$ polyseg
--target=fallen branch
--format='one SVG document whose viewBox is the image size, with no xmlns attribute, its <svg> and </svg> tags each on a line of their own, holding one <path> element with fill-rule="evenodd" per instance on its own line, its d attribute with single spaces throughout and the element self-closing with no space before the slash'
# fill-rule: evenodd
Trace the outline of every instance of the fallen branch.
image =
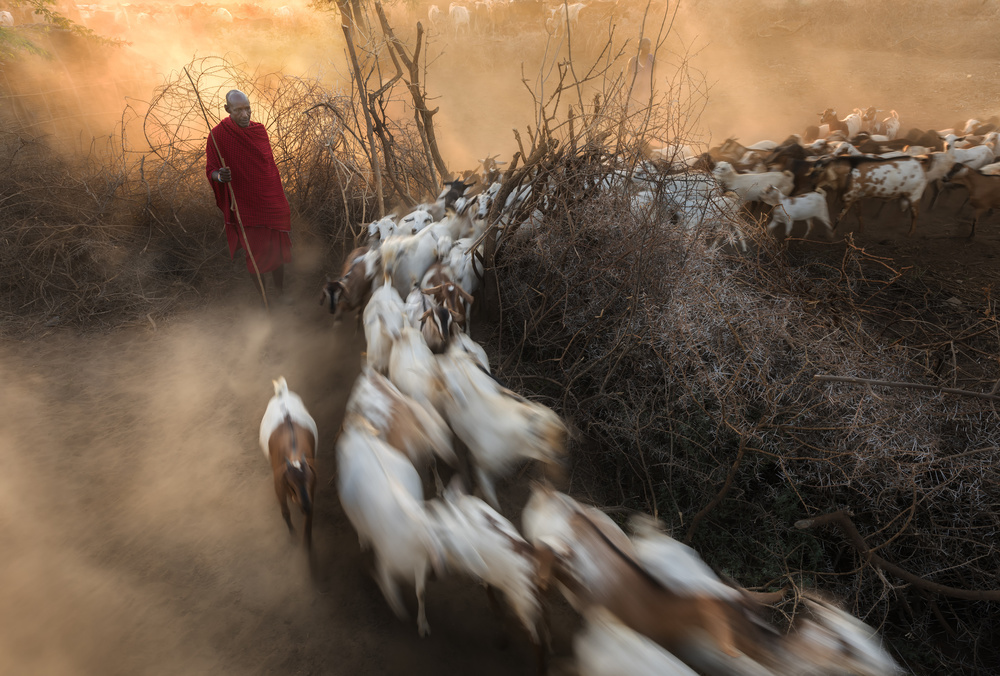
<svg viewBox="0 0 1000 676">
<path fill-rule="evenodd" d="M 965 590 L 933 582 L 909 572 L 874 553 L 869 547 L 851 519 L 851 513 L 844 510 L 838 511 L 795 522 L 795 527 L 800 530 L 809 529 L 829 524 L 836 525 L 847 538 L 851 545 L 867 562 L 892 574 L 910 583 L 917 588 L 955 598 L 982 601 L 1000 601 L 1000 590 Z"/>
<path fill-rule="evenodd" d="M 936 386 L 924 384 L 875 380 L 817 374 L 813 379 L 828 382 L 839 382 L 893 388 L 913 389 L 940 392 L 995 401 L 1000 401 L 1000 395 L 982 393 L 954 388 Z"/>
<path fill-rule="evenodd" d="M 714 498 L 694 516 L 689 527 L 684 540 L 685 544 L 690 545 L 693 539 L 696 530 L 701 521 L 716 507 L 722 502 L 729 491 L 739 467 L 745 451 L 745 438 L 741 437 L 737 454 L 730 468 L 723 486 Z"/>
</svg>

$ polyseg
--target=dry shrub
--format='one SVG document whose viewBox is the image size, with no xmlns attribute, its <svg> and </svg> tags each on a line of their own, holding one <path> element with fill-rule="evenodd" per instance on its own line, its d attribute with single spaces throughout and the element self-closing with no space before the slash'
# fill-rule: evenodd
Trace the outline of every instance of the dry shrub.
<svg viewBox="0 0 1000 676">
<path fill-rule="evenodd" d="M 207 128 L 192 85 L 183 71 L 171 74 L 146 103 L 131 101 L 115 135 L 96 140 L 84 156 L 55 152 L 47 138 L 36 138 L 11 123 L 0 136 L 0 161 L 11 168 L 0 179 L 0 217 L 6 242 L 0 257 L 5 292 L 1 307 L 5 333 L 19 335 L 50 326 L 106 328 L 134 321 L 154 321 L 181 303 L 242 274 L 228 260 L 221 219 L 204 174 Z M 188 64 L 214 125 L 228 89 L 239 88 L 251 95 L 255 118 L 267 125 L 293 215 L 296 241 L 327 251 L 340 248 L 353 236 L 352 225 L 370 218 L 374 202 L 371 171 L 360 145 L 360 115 L 351 96 L 329 90 L 318 81 L 271 73 L 248 72 L 245 66 L 221 57 L 207 57 Z M 406 154 L 419 145 L 406 125 L 393 127 L 399 175 L 420 174 L 423 166 Z"/>
<path fill-rule="evenodd" d="M 183 252 L 174 253 L 167 248 L 152 246 L 154 239 L 139 204 L 126 198 L 125 175 L 108 167 L 99 167 L 82 160 L 59 157 L 46 144 L 46 140 L 27 137 L 10 130 L 0 135 L 0 161 L 11 168 L 0 177 L 0 220 L 3 224 L 4 242 L 0 255 L 4 292 L 0 308 L 5 332 L 17 334 L 44 325 L 108 325 L 166 311 L 184 295 L 175 286 L 185 288 Z"/>
<path fill-rule="evenodd" d="M 498 254 L 498 282 L 502 303 L 501 346 L 510 357 L 501 372 L 514 388 L 543 396 L 574 422 L 579 432 L 574 481 L 591 489 L 600 502 L 654 513 L 714 565 L 744 584 L 757 587 L 822 587 L 846 599 L 855 613 L 885 631 L 892 647 L 910 667 L 947 663 L 950 674 L 984 665 L 997 657 L 988 638 L 997 628 L 996 604 L 951 598 L 908 584 L 867 564 L 837 529 L 806 531 L 792 528 L 798 520 L 841 509 L 851 511 L 858 528 L 882 557 L 929 581 L 968 590 L 995 590 L 998 558 L 992 539 L 1000 526 L 995 411 L 989 401 L 931 393 L 815 382 L 816 373 L 981 389 L 999 376 L 995 356 L 985 365 L 976 355 L 998 353 L 998 327 L 994 315 L 946 319 L 946 295 L 894 271 L 849 245 L 841 265 L 819 264 L 805 253 L 795 266 L 777 246 L 761 238 L 751 256 L 732 255 L 710 244 L 714 239 L 632 213 L 622 196 L 598 192 L 549 213 L 537 229 L 508 239 Z M 951 358 L 936 359 L 946 372 L 934 374 L 935 352 L 973 333 L 958 349 L 954 371 Z M 917 311 L 924 306 L 943 308 L 941 316 Z"/>
<path fill-rule="evenodd" d="M 720 570 L 752 588 L 821 588 L 842 598 L 854 613 L 882 631 L 896 654 L 910 668 L 973 673 L 1000 658 L 989 638 L 999 627 L 995 603 L 962 597 L 954 589 L 998 594 L 995 571 L 1000 562 L 992 539 L 1000 526 L 997 417 L 992 400 L 932 392 L 815 381 L 822 374 L 989 391 L 999 378 L 1000 329 L 991 298 L 981 299 L 982 311 L 959 310 L 938 287 L 854 246 L 813 244 L 785 249 L 769 238 L 760 227 L 709 214 L 695 231 L 681 225 L 676 206 L 686 188 L 676 175 L 658 175 L 654 209 L 638 208 L 630 178 L 656 171 L 641 163 L 643 129 L 618 134 L 635 115 L 616 106 L 582 106 L 572 123 L 536 97 L 541 124 L 503 188 L 531 185 L 530 200 L 501 214 L 510 221 L 497 235 L 493 290 L 500 295 L 500 374 L 514 389 L 541 397 L 568 418 L 579 432 L 574 455 L 574 490 L 590 491 L 598 503 L 652 512 Z M 845 509 L 877 555 L 924 580 L 905 581 L 869 561 L 837 528 L 795 528 L 797 521 Z M 742 230 L 752 242 L 748 254 L 718 241 Z M 647 118 L 656 136 L 677 127 L 667 118 Z M 573 91 L 571 76 L 548 90 Z M 781 610 L 794 614 L 798 594 Z"/>
</svg>

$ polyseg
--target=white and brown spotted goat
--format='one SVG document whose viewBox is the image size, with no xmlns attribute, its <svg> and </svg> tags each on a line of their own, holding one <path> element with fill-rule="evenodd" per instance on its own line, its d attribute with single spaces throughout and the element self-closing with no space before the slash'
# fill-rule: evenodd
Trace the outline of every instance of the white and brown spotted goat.
<svg viewBox="0 0 1000 676">
<path fill-rule="evenodd" d="M 274 395 L 269 402 L 261 422 L 259 440 L 262 450 L 271 463 L 275 490 L 281 511 L 290 533 L 295 534 L 288 506 L 288 498 L 299 505 L 305 517 L 303 529 L 306 549 L 311 551 L 311 530 L 316 480 L 315 451 L 318 440 L 318 433 L 316 424 L 298 395 L 290 391 L 284 376 L 274 382 Z"/>
</svg>

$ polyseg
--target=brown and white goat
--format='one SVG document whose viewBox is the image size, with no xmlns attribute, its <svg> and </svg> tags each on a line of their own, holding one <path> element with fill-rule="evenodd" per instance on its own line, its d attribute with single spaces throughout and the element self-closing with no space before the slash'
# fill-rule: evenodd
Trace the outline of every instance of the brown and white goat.
<svg viewBox="0 0 1000 676">
<path fill-rule="evenodd" d="M 436 304 L 435 299 L 418 287 L 414 288 L 406 298 L 405 305 L 406 316 L 410 326 L 420 331 L 427 345 L 434 354 L 443 354 L 448 349 L 453 331 L 452 316 L 445 306 Z"/>
<path fill-rule="evenodd" d="M 377 251 L 372 251 L 367 247 L 358 247 L 348 255 L 344 263 L 341 277 L 335 281 L 328 280 L 323 288 L 320 304 L 329 306 L 335 322 L 341 321 L 345 313 L 357 311 L 359 327 L 362 319 L 360 311 L 368 301 L 373 291 L 373 280 L 377 277 L 381 267 L 381 261 Z"/>
<path fill-rule="evenodd" d="M 433 409 L 420 404 L 404 394 L 385 377 L 366 365 L 356 381 L 347 404 L 347 414 L 361 416 L 388 444 L 406 455 L 417 470 L 422 470 L 431 465 L 438 493 L 442 493 L 443 487 L 434 462 L 435 456 L 442 458 L 449 466 L 456 467 L 458 461 L 452 446 L 451 433 L 442 417 Z"/>
<path fill-rule="evenodd" d="M 770 654 L 766 647 L 778 637 L 764 632 L 761 626 L 749 617 L 745 607 L 715 595 L 694 590 L 689 593 L 678 593 L 649 573 L 637 560 L 634 549 L 623 532 L 601 513 L 578 504 L 569 497 L 538 486 L 523 514 L 525 534 L 537 549 L 539 584 L 543 590 L 553 581 L 558 582 L 572 604 L 581 612 L 595 606 L 605 607 L 627 627 L 651 639 L 696 668 L 716 673 L 726 664 L 740 674 L 739 666 L 752 668 L 768 662 Z"/>
<path fill-rule="evenodd" d="M 423 293 L 433 298 L 436 305 L 447 309 L 453 321 L 461 326 L 466 324 L 468 310 L 466 309 L 473 301 L 473 297 L 463 289 L 454 281 L 452 271 L 450 267 L 441 263 L 435 263 L 426 272 L 421 283 L 421 288 Z"/>
<path fill-rule="evenodd" d="M 289 390 L 284 377 L 280 377 L 274 383 L 274 395 L 270 400 L 261 422 L 259 440 L 261 448 L 270 461 L 274 480 L 274 486 L 281 512 L 290 533 L 295 534 L 287 502 L 289 498 L 300 506 L 305 518 L 303 529 L 305 548 L 311 551 L 311 531 L 316 480 L 315 453 L 318 437 L 316 424 L 299 396 Z"/>
<path fill-rule="evenodd" d="M 957 162 L 943 180 L 944 183 L 953 183 L 965 186 L 969 192 L 969 201 L 974 210 L 971 230 L 968 239 L 974 238 L 976 226 L 980 218 L 988 214 L 994 209 L 1000 206 L 1000 176 L 984 174 L 977 170 Z"/>
</svg>

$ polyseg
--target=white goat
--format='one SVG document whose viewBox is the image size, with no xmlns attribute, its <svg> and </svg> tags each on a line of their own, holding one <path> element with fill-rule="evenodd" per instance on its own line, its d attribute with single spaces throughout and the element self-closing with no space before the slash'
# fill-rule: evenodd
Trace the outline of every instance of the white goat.
<svg viewBox="0 0 1000 676">
<path fill-rule="evenodd" d="M 546 22 L 553 33 L 560 34 L 565 29 L 568 21 L 570 29 L 575 31 L 577 27 L 580 13 L 587 6 L 583 3 L 575 3 L 567 5 L 560 4 L 550 12 L 550 20 Z"/>
<path fill-rule="evenodd" d="M 533 644 L 540 649 L 539 621 L 541 617 L 541 607 L 535 578 L 536 564 L 533 549 L 510 522 L 482 500 L 456 490 L 454 483 L 445 492 L 443 501 L 437 500 L 430 503 L 430 511 L 434 518 L 437 536 L 443 546 L 449 567 L 477 579 L 486 585 L 501 591 L 510 607 L 531 638 Z"/>
<path fill-rule="evenodd" d="M 405 306 L 399 295 L 386 278 L 385 283 L 373 292 L 363 312 L 363 322 L 367 346 L 367 363 L 377 372 L 386 373 L 390 366 L 390 357 L 394 342 L 401 334 L 405 321 Z"/>
<path fill-rule="evenodd" d="M 702 594 L 736 602 L 743 598 L 743 592 L 725 584 L 692 548 L 679 542 L 660 531 L 651 517 L 644 515 L 637 515 L 630 520 L 630 527 L 633 532 L 632 541 L 637 559 L 649 573 L 655 577 L 667 588 L 682 594 Z"/>
<path fill-rule="evenodd" d="M 836 156 L 841 156 L 845 155 L 854 156 L 864 155 L 851 143 L 844 141 L 833 143 L 830 154 Z"/>
<path fill-rule="evenodd" d="M 807 193 L 793 197 L 786 197 L 771 185 L 761 196 L 762 201 L 773 206 L 771 222 L 767 225 L 768 231 L 773 232 L 780 224 L 785 226 L 785 237 L 790 237 L 794 221 L 806 221 L 807 227 L 804 237 L 808 238 L 813 228 L 814 219 L 819 221 L 826 229 L 829 238 L 834 234 L 831 227 L 828 205 L 825 192 L 820 188 L 813 192 Z"/>
<path fill-rule="evenodd" d="M 441 570 L 441 547 L 433 531 L 423 504 L 423 491 L 419 474 L 407 458 L 376 436 L 362 419 L 356 424 L 346 425 L 337 443 L 338 494 L 345 513 L 358 534 L 360 544 L 364 550 L 371 546 L 375 555 L 376 579 L 386 600 L 398 617 L 405 617 L 405 611 L 397 584 L 400 578 L 414 583 L 418 604 L 418 632 L 422 637 L 430 633 L 424 606 L 424 593 L 428 567 Z"/>
<path fill-rule="evenodd" d="M 787 171 L 777 172 L 767 172 L 755 174 L 738 174 L 729 162 L 718 162 L 713 174 L 719 182 L 726 189 L 737 193 L 744 202 L 760 201 L 762 193 L 769 187 L 773 186 L 786 195 L 790 194 L 794 185 L 794 177 L 792 173 Z"/>
<path fill-rule="evenodd" d="M 491 373 L 491 370 L 487 355 L 484 349 L 466 333 L 460 330 L 457 324 L 452 324 L 452 336 L 449 342 L 448 352 L 463 352 L 471 356 L 487 373 Z"/>
<path fill-rule="evenodd" d="M 398 235 L 388 238 L 381 247 L 384 272 L 392 279 L 393 285 L 401 297 L 405 297 L 414 286 L 418 284 L 427 270 L 438 258 L 437 243 L 427 228 L 414 235 Z"/>
<path fill-rule="evenodd" d="M 471 20 L 469 11 L 466 7 L 452 2 L 449 6 L 449 17 L 451 21 L 454 34 L 457 38 L 461 30 L 468 36 L 470 30 Z"/>
<path fill-rule="evenodd" d="M 428 19 L 431 26 L 436 30 L 440 30 L 441 23 L 445 17 L 445 13 L 436 5 L 431 5 L 428 11 Z"/>
<path fill-rule="evenodd" d="M 436 383 L 439 375 L 438 362 L 419 331 L 409 326 L 404 326 L 393 344 L 389 361 L 389 378 L 400 391 L 428 408 L 437 408 Z"/>
<path fill-rule="evenodd" d="M 397 226 L 395 217 L 390 215 L 371 223 L 368 228 L 369 246 L 374 249 L 380 247 L 383 242 L 390 237 L 397 234 Z"/>
<path fill-rule="evenodd" d="M 625 626 L 613 614 L 596 605 L 585 613 L 586 622 L 584 628 L 574 639 L 574 651 L 579 676 L 697 676 L 696 672 L 678 658 L 655 642 Z"/>
<path fill-rule="evenodd" d="M 519 461 L 530 459 L 538 460 L 549 467 L 558 468 L 565 453 L 566 427 L 556 414 L 546 407 L 526 400 L 502 386 L 480 367 L 473 357 L 463 352 L 455 351 L 439 358 L 441 377 L 441 409 L 455 433 L 468 447 L 477 480 L 488 502 L 498 509 L 494 479 L 506 475 Z"/>
<path fill-rule="evenodd" d="M 897 676 L 904 673 L 881 645 L 881 641 L 874 629 L 846 612 L 820 599 L 804 597 L 804 606 L 810 617 L 793 623 L 793 630 L 781 647 L 783 661 L 787 668 L 781 673 L 836 674 L 856 674 L 860 676 Z"/>
<path fill-rule="evenodd" d="M 305 518 L 303 527 L 304 541 L 307 550 L 311 549 L 311 537 L 314 495 L 316 482 L 315 453 L 318 442 L 318 432 L 316 424 L 299 396 L 290 390 L 284 377 L 279 377 L 274 383 L 274 394 L 267 406 L 259 428 L 259 445 L 271 464 L 275 490 L 282 515 L 290 532 L 294 533 L 287 502 L 289 497 L 300 506 Z"/>
<path fill-rule="evenodd" d="M 966 166 L 975 169 L 982 167 L 995 161 L 995 149 L 990 145 L 985 144 L 966 148 L 959 148 L 954 144 L 960 139 L 953 134 L 950 134 L 944 137 L 945 145 L 945 151 L 957 163 L 961 163 Z"/>
<path fill-rule="evenodd" d="M 471 249 L 474 241 L 470 236 L 455 241 L 455 244 L 450 251 L 446 262 L 452 273 L 452 280 L 469 296 L 473 296 L 478 289 L 479 283 L 479 277 L 483 272 L 481 265 L 476 258 L 476 252 Z M 465 309 L 465 329 L 467 333 L 470 329 L 471 321 L 471 302 L 463 298 Z"/>
<path fill-rule="evenodd" d="M 899 132 L 900 126 L 900 122 L 898 114 L 895 110 L 890 110 L 890 116 L 882 120 L 882 129 L 885 135 L 891 140 L 895 139 Z"/>
<path fill-rule="evenodd" d="M 863 112 L 856 107 L 853 112 L 841 121 L 847 128 L 847 134 L 849 138 L 854 138 L 861 130 L 863 122 Z"/>
<path fill-rule="evenodd" d="M 412 211 L 405 216 L 401 218 L 397 230 L 398 234 L 403 235 L 411 235 L 416 234 L 425 228 L 433 222 L 433 217 L 427 210 L 418 208 Z"/>
</svg>

